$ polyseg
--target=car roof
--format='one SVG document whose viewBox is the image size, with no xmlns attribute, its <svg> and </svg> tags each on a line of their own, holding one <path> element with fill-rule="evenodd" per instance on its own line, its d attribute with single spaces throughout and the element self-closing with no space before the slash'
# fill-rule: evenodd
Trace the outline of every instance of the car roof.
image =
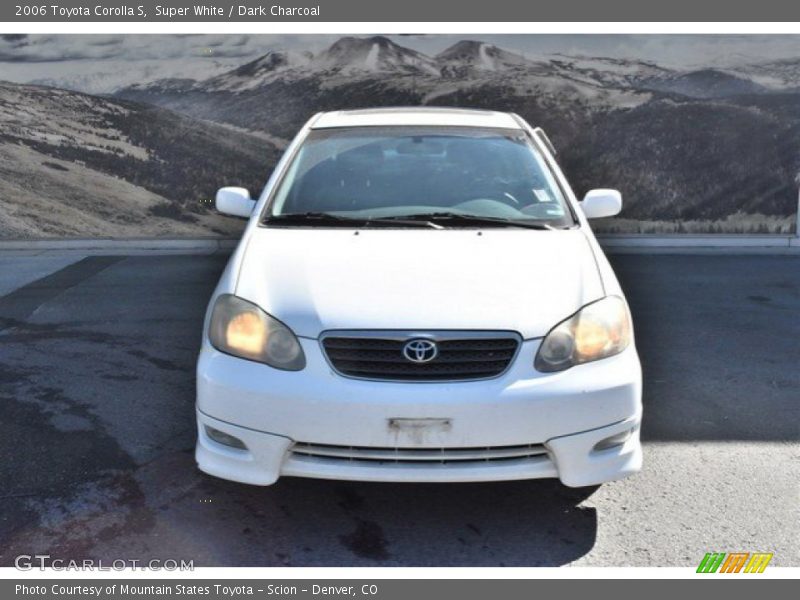
<svg viewBox="0 0 800 600">
<path fill-rule="evenodd" d="M 483 110 L 429 107 L 399 107 L 397 108 L 384 108 L 349 110 L 321 113 L 311 125 L 312 129 L 371 126 L 458 126 L 519 129 L 523 128 L 512 113 Z"/>
</svg>

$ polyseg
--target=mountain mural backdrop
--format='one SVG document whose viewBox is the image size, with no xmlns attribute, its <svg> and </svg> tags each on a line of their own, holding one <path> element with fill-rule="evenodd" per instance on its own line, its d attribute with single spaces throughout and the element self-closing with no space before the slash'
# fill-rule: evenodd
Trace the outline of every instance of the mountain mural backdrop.
<svg viewBox="0 0 800 600">
<path fill-rule="evenodd" d="M 233 235 L 242 223 L 215 214 L 209 204 L 217 186 L 242 184 L 257 193 L 288 141 L 311 115 L 322 110 L 401 105 L 459 106 L 513 111 L 547 131 L 559 153 L 559 160 L 580 196 L 591 187 L 620 188 L 625 202 L 622 216 L 597 224 L 600 231 L 643 232 L 792 232 L 800 171 L 800 59 L 754 61 L 742 55 L 734 66 L 675 69 L 644 60 L 560 54 L 535 59 L 479 40 L 461 40 L 433 56 L 408 48 L 385 37 L 343 37 L 319 52 L 275 51 L 206 78 L 173 77 L 118 87 L 102 96 L 51 87 L 69 83 L 47 80 L 49 86 L 2 83 L 0 91 L 0 234 L 5 237 L 97 235 Z"/>
</svg>

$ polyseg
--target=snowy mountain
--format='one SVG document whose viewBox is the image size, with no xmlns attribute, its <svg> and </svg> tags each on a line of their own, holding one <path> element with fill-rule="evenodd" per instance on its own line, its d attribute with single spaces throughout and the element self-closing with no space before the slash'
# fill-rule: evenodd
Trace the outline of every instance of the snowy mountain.
<svg viewBox="0 0 800 600">
<path fill-rule="evenodd" d="M 362 72 L 373 73 L 423 73 L 438 76 L 440 71 L 435 60 L 423 54 L 401 46 L 382 36 L 375 36 L 367 38 L 345 37 L 337 41 L 314 58 L 313 65 L 315 69 L 324 71 L 328 70 L 345 74 Z"/>
<path fill-rule="evenodd" d="M 166 106 L 204 118 L 234 122 L 238 125 L 254 129 L 266 129 L 269 124 L 259 125 L 241 113 L 241 109 L 250 108 L 249 93 L 278 93 L 282 90 L 325 95 L 326 90 L 362 83 L 367 89 L 390 88 L 388 94 L 396 100 L 415 101 L 427 104 L 439 102 L 448 95 L 485 86 L 510 88 L 514 96 L 536 95 L 544 102 L 577 102 L 601 109 L 632 107 L 647 101 L 652 96 L 639 82 L 673 75 L 672 71 L 644 62 L 597 58 L 556 56 L 531 58 L 479 41 L 463 39 L 433 57 L 405 48 L 381 35 L 366 38 L 344 37 L 316 55 L 272 52 L 239 67 L 213 77 L 194 81 L 174 78 L 138 84 L 118 91 L 118 95 Z M 219 92 L 233 92 L 237 98 L 227 98 Z"/>
<path fill-rule="evenodd" d="M 442 66 L 442 72 L 444 76 L 461 75 L 465 74 L 471 70 L 488 71 L 500 71 L 512 68 L 533 68 L 537 65 L 522 56 L 500 48 L 494 45 L 474 40 L 462 40 L 453 45 L 436 55 L 436 62 Z"/>
<path fill-rule="evenodd" d="M 433 57 L 405 48 L 382 36 L 364 38 L 344 37 L 316 55 L 292 55 L 282 52 L 274 52 L 215 77 L 195 81 L 171 79 L 132 86 L 117 92 L 120 97 L 156 104 L 199 118 L 228 123 L 253 131 L 261 131 L 284 138 L 291 138 L 299 125 L 315 111 L 359 106 L 416 104 L 479 105 L 517 110 L 539 123 L 552 123 L 565 144 L 583 128 L 590 125 L 594 115 L 613 110 L 632 108 L 652 100 L 653 92 L 638 85 L 641 80 L 673 75 L 671 71 L 643 62 L 558 56 L 549 58 L 529 58 L 480 41 L 463 39 Z"/>
<path fill-rule="evenodd" d="M 788 220 L 797 202 L 793 178 L 800 169 L 800 94 L 785 94 L 793 73 L 791 64 L 773 64 L 769 74 L 783 76 L 781 90 L 758 83 L 743 70 L 695 69 L 683 72 L 639 60 L 581 56 L 526 57 L 479 41 L 463 40 L 430 58 L 380 37 L 362 38 L 345 37 L 317 55 L 291 58 L 272 54 L 215 78 L 186 83 L 157 82 L 120 91 L 120 96 L 163 106 L 197 117 L 290 139 L 307 118 L 317 111 L 373 106 L 434 105 L 486 108 L 516 112 L 535 125 L 544 126 L 560 151 L 560 159 L 580 191 L 599 186 L 620 187 L 626 198 L 623 216 L 634 221 L 673 219 L 720 222 L 740 210 Z"/>
<path fill-rule="evenodd" d="M 207 90 L 226 91 L 242 91 L 257 88 L 281 76 L 290 69 L 306 67 L 310 64 L 312 57 L 309 53 L 297 53 L 281 51 L 272 51 L 252 61 L 244 64 L 232 70 L 202 81 L 197 87 Z M 194 87 L 198 82 L 189 80 L 182 82 L 185 87 Z"/>
<path fill-rule="evenodd" d="M 273 52 L 221 75 L 197 81 L 171 79 L 131 86 L 116 93 L 121 97 L 157 104 L 201 118 L 231 123 L 250 130 L 263 131 L 290 138 L 299 120 L 307 117 L 308 111 L 367 105 L 452 103 L 459 97 L 475 89 L 503 90 L 508 99 L 530 97 L 537 105 L 581 105 L 580 112 L 635 106 L 649 100 L 650 94 L 627 84 L 611 85 L 599 78 L 594 78 L 564 60 L 532 60 L 489 44 L 469 40 L 458 42 L 433 58 L 403 47 L 382 36 L 366 38 L 343 37 L 315 56 Z M 268 106 L 263 102 L 265 96 L 272 99 Z"/>
<path fill-rule="evenodd" d="M 190 59 L 182 69 L 143 62 L 123 73 L 108 62 L 77 77 L 50 77 L 45 83 L 103 91 L 118 88 L 113 99 L 40 86 L 0 83 L 0 236 L 53 235 L 190 235 L 234 232 L 241 223 L 212 214 L 208 202 L 217 186 L 234 183 L 256 190 L 298 128 L 316 111 L 375 106 L 459 106 L 511 111 L 546 129 L 559 151 L 559 159 L 580 195 L 591 187 L 618 187 L 626 199 L 622 218 L 596 225 L 598 229 L 630 231 L 788 231 L 793 221 L 800 168 L 800 60 L 748 63 L 745 57 L 733 57 L 721 68 L 673 69 L 643 60 L 571 55 L 524 56 L 484 42 L 464 39 L 432 57 L 404 47 L 383 36 L 341 38 L 319 53 L 272 51 L 243 64 Z"/>
</svg>

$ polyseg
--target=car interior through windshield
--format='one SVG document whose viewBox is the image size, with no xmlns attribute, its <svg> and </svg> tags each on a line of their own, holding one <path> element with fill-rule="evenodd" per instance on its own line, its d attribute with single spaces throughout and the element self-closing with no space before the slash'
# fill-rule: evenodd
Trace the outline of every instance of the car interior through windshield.
<svg viewBox="0 0 800 600">
<path fill-rule="evenodd" d="M 322 213 L 365 219 L 439 213 L 443 212 L 508 220 L 536 220 L 555 225 L 568 226 L 574 223 L 556 183 L 543 159 L 522 131 L 464 128 L 413 129 L 396 127 L 316 130 L 311 132 L 296 155 L 282 182 L 269 211 L 272 217 L 312 213 Z"/>
</svg>

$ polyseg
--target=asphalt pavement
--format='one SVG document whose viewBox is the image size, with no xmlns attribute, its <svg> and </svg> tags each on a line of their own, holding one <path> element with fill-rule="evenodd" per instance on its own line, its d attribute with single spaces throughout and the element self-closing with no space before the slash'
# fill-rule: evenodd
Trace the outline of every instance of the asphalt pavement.
<svg viewBox="0 0 800 600">
<path fill-rule="evenodd" d="M 194 367 L 206 302 L 228 257 L 221 255 L 82 256 L 78 254 L 9 252 L 0 255 L 0 566 L 12 565 L 17 555 L 43 553 L 66 559 L 185 559 L 199 566 L 395 566 L 556 566 L 696 566 L 706 552 L 773 551 L 773 565 L 800 566 L 800 256 L 617 255 L 611 257 L 633 310 L 636 336 L 644 371 L 644 471 L 633 478 L 595 488 L 570 490 L 553 481 L 465 484 L 375 484 L 284 478 L 270 488 L 249 487 L 202 475 L 194 465 Z"/>
</svg>

